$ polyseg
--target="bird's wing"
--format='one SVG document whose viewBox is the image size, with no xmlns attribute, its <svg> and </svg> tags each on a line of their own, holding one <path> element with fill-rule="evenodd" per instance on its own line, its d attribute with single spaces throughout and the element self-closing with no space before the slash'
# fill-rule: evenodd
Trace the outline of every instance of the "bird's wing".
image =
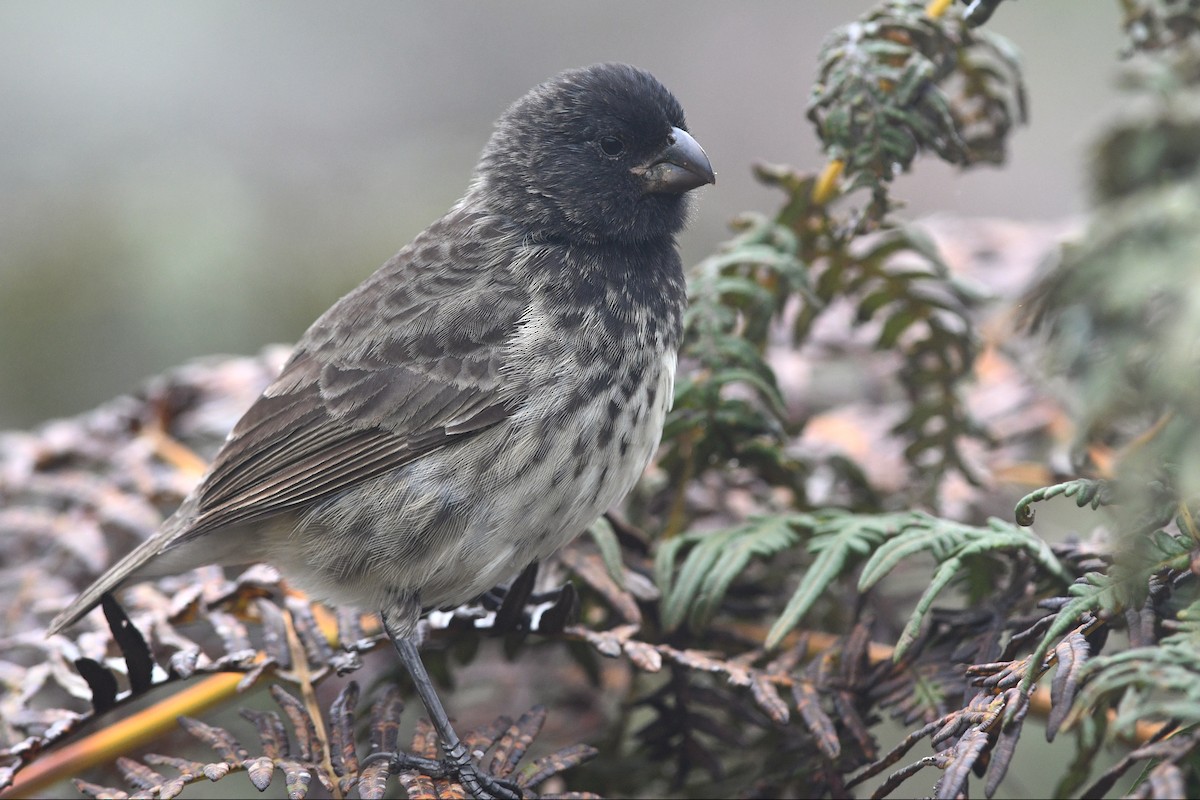
<svg viewBox="0 0 1200 800">
<path fill-rule="evenodd" d="M 511 259 L 520 257 L 521 245 L 485 220 L 460 210 L 436 223 L 363 284 L 341 300 L 309 329 L 283 371 L 236 425 L 195 495 L 197 501 L 186 525 L 173 537 L 176 544 L 217 528 L 259 520 L 331 496 L 494 425 L 510 414 L 523 398 L 519 380 L 505 364 L 506 349 L 529 305 L 529 289 L 512 278 Z"/>
</svg>

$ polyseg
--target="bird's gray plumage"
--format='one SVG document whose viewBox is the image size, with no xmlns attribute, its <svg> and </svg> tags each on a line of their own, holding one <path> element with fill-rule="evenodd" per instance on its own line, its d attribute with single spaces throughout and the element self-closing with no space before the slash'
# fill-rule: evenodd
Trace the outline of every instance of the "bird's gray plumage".
<svg viewBox="0 0 1200 800">
<path fill-rule="evenodd" d="M 640 170 L 682 147 L 699 156 L 674 98 L 646 73 L 618 64 L 568 72 L 528 93 L 500 119 L 465 198 L 309 327 L 282 372 L 235 427 L 200 484 L 156 535 L 103 575 L 51 624 L 52 633 L 77 620 L 107 592 L 132 579 L 213 563 L 272 562 L 294 583 L 321 598 L 389 612 L 397 630 L 411 631 L 422 609 L 467 601 L 568 541 L 629 490 L 656 448 L 671 397 L 686 292 L 674 236 L 686 220 L 685 190 L 712 179 L 706 160 L 671 191 L 649 190 Z"/>
</svg>

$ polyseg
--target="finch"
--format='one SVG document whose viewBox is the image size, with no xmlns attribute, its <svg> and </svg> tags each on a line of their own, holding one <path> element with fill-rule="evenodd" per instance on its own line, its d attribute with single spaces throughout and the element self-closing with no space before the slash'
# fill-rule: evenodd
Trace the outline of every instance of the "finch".
<svg viewBox="0 0 1200 800">
<path fill-rule="evenodd" d="M 708 157 L 687 129 L 681 104 L 653 75 L 629 65 L 608 63 L 567 71 L 529 91 L 500 116 L 463 199 L 311 325 L 277 378 L 237 423 L 197 487 L 157 533 L 97 579 L 49 625 L 49 633 L 59 633 L 121 584 L 205 565 L 268 562 L 311 597 L 379 612 L 441 735 L 450 766 L 476 796 L 512 795 L 512 788 L 477 771 L 451 729 L 420 661 L 413 638 L 423 611 L 468 602 L 570 541 L 631 489 L 655 451 L 670 404 L 687 294 L 675 237 L 686 224 L 689 191 L 716 181 Z"/>
</svg>

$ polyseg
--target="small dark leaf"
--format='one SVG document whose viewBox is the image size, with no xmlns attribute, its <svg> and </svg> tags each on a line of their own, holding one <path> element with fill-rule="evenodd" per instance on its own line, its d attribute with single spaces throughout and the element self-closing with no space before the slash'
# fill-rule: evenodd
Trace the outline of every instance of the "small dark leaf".
<svg viewBox="0 0 1200 800">
<path fill-rule="evenodd" d="M 285 778 L 285 787 L 290 800 L 303 800 L 307 795 L 312 777 L 312 765 L 290 760 L 278 761 L 277 766 L 283 771 Z"/>
<path fill-rule="evenodd" d="M 480 726 L 469 731 L 461 739 L 470 751 L 485 752 L 494 745 L 499 737 L 510 729 L 514 722 L 509 716 L 501 715 L 489 723 Z"/>
<path fill-rule="evenodd" d="M 608 604 L 619 613 L 625 622 L 635 625 L 641 625 L 642 615 L 635 598 L 628 590 L 621 587 L 613 580 L 603 558 L 599 554 L 585 552 L 577 548 L 570 548 L 560 553 L 560 560 L 578 577 L 603 597 Z"/>
<path fill-rule="evenodd" d="M 281 610 L 278 605 L 266 598 L 257 598 L 255 602 L 262 625 L 262 649 L 269 659 L 284 669 L 291 667 L 291 652 L 288 645 L 286 624 Z"/>
<path fill-rule="evenodd" d="M 115 764 L 127 782 L 139 790 L 151 789 L 165 782 L 165 777 L 149 767 L 127 757 L 118 757 Z"/>
<path fill-rule="evenodd" d="M 275 760 L 267 756 L 261 756 L 246 762 L 247 773 L 251 782 L 260 792 L 265 790 L 270 785 L 275 769 Z"/>
<path fill-rule="evenodd" d="M 561 749 L 551 754 L 539 758 L 522 769 L 516 780 L 517 785 L 523 788 L 534 788 L 550 777 L 584 763 L 596 757 L 599 752 L 596 748 L 585 744 L 576 744 Z"/>
<path fill-rule="evenodd" d="M 77 670 L 87 683 L 92 693 L 92 700 L 93 710 L 96 715 L 102 714 L 114 707 L 118 688 L 116 677 L 109 669 L 93 659 L 83 657 L 74 661 Z"/>
<path fill-rule="evenodd" d="M 359 768 L 359 764 L 355 739 L 355 712 L 360 693 L 357 682 L 350 681 L 341 691 L 331 706 L 329 715 L 331 762 L 335 775 L 339 777 L 356 774 Z"/>
<path fill-rule="evenodd" d="M 286 691 L 277 684 L 272 684 L 269 690 L 272 696 L 281 707 L 291 723 L 295 732 L 301 761 L 312 763 L 318 763 L 324 760 L 324 744 L 318 732 L 317 724 L 308 712 L 303 702 Z"/>
<path fill-rule="evenodd" d="M 214 750 L 223 760 L 232 764 L 240 764 L 250 756 L 247 752 L 228 731 L 220 727 L 212 726 L 191 717 L 181 716 L 178 723 L 190 734 Z"/>
<path fill-rule="evenodd" d="M 101 604 L 105 617 L 126 662 L 131 689 L 135 696 L 149 689 L 152 684 L 152 676 L 154 664 L 150 650 L 143 636 L 132 623 L 121 607 L 109 593 L 101 597 Z"/>
<path fill-rule="evenodd" d="M 114 788 L 105 787 L 79 779 L 72 779 L 72 782 L 78 791 L 88 797 L 100 800 L 126 800 L 130 795 L 124 791 Z"/>
<path fill-rule="evenodd" d="M 753 680 L 751 684 L 752 695 L 759 706 L 778 724 L 783 725 L 787 724 L 790 715 L 787 705 L 781 696 L 775 684 L 764 675 L 758 675 Z"/>
<path fill-rule="evenodd" d="M 208 619 L 216 632 L 221 637 L 224 647 L 224 652 L 231 655 L 246 652 L 256 653 L 257 651 L 252 644 L 247 630 L 244 624 L 234 615 L 218 609 L 213 609 L 208 612 Z M 282 663 L 290 663 L 286 661 Z"/>
<path fill-rule="evenodd" d="M 1176 764 L 1169 762 L 1162 762 L 1152 769 L 1147 777 L 1144 785 L 1148 792 L 1140 791 L 1136 794 L 1160 800 L 1168 800 L 1174 798 L 1183 798 L 1188 796 L 1188 782 L 1184 772 Z"/>
<path fill-rule="evenodd" d="M 443 795 L 458 799 L 466 796 L 456 784 L 457 792 L 449 793 L 449 782 L 443 779 L 435 783 L 434 779 L 416 770 L 401 771 L 398 778 L 410 800 L 439 800 Z M 411 752 L 417 756 L 432 759 L 438 758 L 440 754 L 439 740 L 435 730 L 427 720 L 419 719 L 416 724 L 411 745 Z"/>
<path fill-rule="evenodd" d="M 359 795 L 364 800 L 378 800 L 385 795 L 387 782 L 390 776 L 390 763 L 385 759 L 377 759 L 364 767 L 359 777 L 358 787 Z"/>
<path fill-rule="evenodd" d="M 841 753 L 841 746 L 833 722 L 821 707 L 820 698 L 812 684 L 805 680 L 798 680 L 793 685 L 792 690 L 796 706 L 822 754 L 832 761 L 837 759 Z"/>
<path fill-rule="evenodd" d="M 524 714 L 513 724 L 496 745 L 489 770 L 495 776 L 506 778 L 513 772 L 533 741 L 541 731 L 547 716 L 547 710 L 543 705 L 536 705 Z"/>
<path fill-rule="evenodd" d="M 662 669 L 662 655 L 654 645 L 634 640 L 630 640 L 624 643 L 624 651 L 634 665 L 644 672 L 654 673 Z"/>
<path fill-rule="evenodd" d="M 177 757 L 159 754 L 149 753 L 142 759 L 148 764 L 169 766 L 177 770 L 185 779 L 189 779 L 204 775 L 205 764 Z M 184 718 L 180 718 L 181 726 L 186 727 L 183 723 Z"/>
<path fill-rule="evenodd" d="M 990 798 L 994 796 L 1007 772 L 1016 750 L 1016 746 L 1023 728 L 1023 723 L 1030 705 L 1028 695 L 1018 693 L 1016 700 L 1011 703 L 1012 707 L 1007 710 L 1008 719 L 1003 728 L 992 751 L 985 789 L 985 795 Z"/>
<path fill-rule="evenodd" d="M 319 626 L 313 613 L 311 601 L 304 598 L 288 595 L 285 601 L 288 610 L 291 614 L 294 628 L 311 664 L 324 665 L 329 663 L 334 654 L 327 638 Z"/>
<path fill-rule="evenodd" d="M 493 629 L 500 633 L 508 633 L 516 631 L 523 615 L 524 608 L 534 589 L 538 572 L 538 561 L 529 564 L 511 584 L 505 593 L 504 598 L 496 614 Z"/>
<path fill-rule="evenodd" d="M 201 650 L 197 647 L 176 651 L 169 659 L 167 671 L 170 676 L 186 679 L 194 674 Z"/>
<path fill-rule="evenodd" d="M 971 728 L 950 751 L 949 762 L 945 764 L 945 770 L 936 787 L 935 794 L 941 800 L 952 800 L 966 794 L 966 784 L 977 761 L 985 751 L 989 742 L 989 734 L 980 728 Z"/>
<path fill-rule="evenodd" d="M 547 636 L 557 636 L 562 633 L 567 625 L 572 624 L 578 615 L 579 601 L 577 591 L 572 583 L 566 582 L 560 589 L 552 606 L 543 612 L 535 621 L 533 628 L 534 632 Z"/>
<path fill-rule="evenodd" d="M 272 711 L 260 711 L 244 708 L 238 712 L 241 716 L 254 724 L 258 732 L 264 754 L 273 759 L 286 758 L 290 756 L 290 741 L 285 727 L 279 715 Z"/>
<path fill-rule="evenodd" d="M 1071 709 L 1079 683 L 1080 673 L 1089 656 L 1089 646 L 1085 637 L 1078 631 L 1074 631 L 1055 647 L 1057 663 L 1057 671 L 1051 687 L 1051 711 L 1047 721 L 1046 739 L 1052 742 Z"/>
<path fill-rule="evenodd" d="M 370 716 L 371 724 L 370 730 L 371 752 L 395 753 L 397 749 L 399 721 L 405 707 L 400 690 L 397 686 L 390 686 L 372 705 Z"/>
</svg>

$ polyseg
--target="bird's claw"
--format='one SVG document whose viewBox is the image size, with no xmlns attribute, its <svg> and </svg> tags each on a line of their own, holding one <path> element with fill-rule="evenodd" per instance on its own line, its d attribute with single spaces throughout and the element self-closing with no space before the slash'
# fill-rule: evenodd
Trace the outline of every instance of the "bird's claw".
<svg viewBox="0 0 1200 800">
<path fill-rule="evenodd" d="M 443 763 L 457 776 L 460 784 L 477 800 L 521 800 L 523 795 L 519 787 L 508 781 L 504 781 L 478 769 L 472 761 L 466 747 L 460 742 L 453 748 L 445 747 L 446 758 Z"/>
<path fill-rule="evenodd" d="M 367 756 L 361 764 L 360 771 L 376 761 L 387 760 L 390 765 L 390 772 L 395 773 L 408 770 L 415 770 L 433 779 L 456 779 L 474 800 L 521 800 L 524 796 L 520 788 L 512 782 L 500 779 L 478 769 L 471 760 L 465 748 L 460 745 L 460 752 L 447 752 L 447 757 L 442 760 L 424 758 L 399 751 L 390 753 L 379 752 Z"/>
<path fill-rule="evenodd" d="M 512 782 L 500 779 L 480 770 L 472 763 L 468 763 L 456 768 L 459 783 L 477 800 L 522 800 L 523 794 L 518 786 Z"/>
</svg>

